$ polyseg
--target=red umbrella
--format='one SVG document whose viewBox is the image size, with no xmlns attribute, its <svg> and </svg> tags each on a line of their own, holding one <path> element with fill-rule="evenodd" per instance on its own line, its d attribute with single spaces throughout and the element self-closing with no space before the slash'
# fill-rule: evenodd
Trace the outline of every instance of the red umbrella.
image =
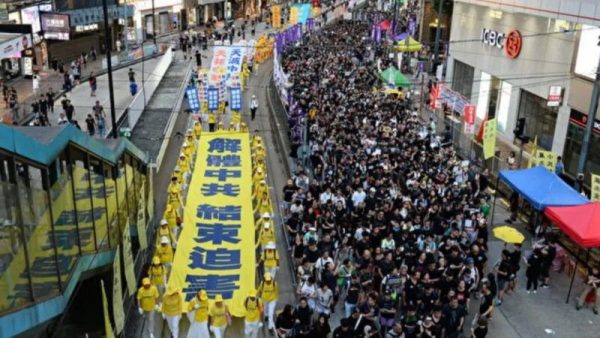
<svg viewBox="0 0 600 338">
<path fill-rule="evenodd" d="M 378 24 L 381 29 L 384 30 L 388 30 L 390 29 L 392 24 L 391 21 L 390 21 L 386 19 L 382 21 Z"/>
</svg>

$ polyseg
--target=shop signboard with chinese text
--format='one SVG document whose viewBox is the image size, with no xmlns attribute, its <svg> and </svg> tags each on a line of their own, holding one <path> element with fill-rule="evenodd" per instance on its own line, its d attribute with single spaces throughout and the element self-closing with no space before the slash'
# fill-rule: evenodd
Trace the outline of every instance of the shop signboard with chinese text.
<svg viewBox="0 0 600 338">
<path fill-rule="evenodd" d="M 65 41 L 70 39 L 70 26 L 69 15 L 65 14 L 55 13 L 41 13 L 40 15 L 42 31 L 45 39 L 52 40 L 61 40 Z"/>
<path fill-rule="evenodd" d="M 547 100 L 547 106 L 550 107 L 556 107 L 560 106 L 561 101 L 562 97 L 562 87 L 560 86 L 550 86 L 548 95 Z"/>
</svg>

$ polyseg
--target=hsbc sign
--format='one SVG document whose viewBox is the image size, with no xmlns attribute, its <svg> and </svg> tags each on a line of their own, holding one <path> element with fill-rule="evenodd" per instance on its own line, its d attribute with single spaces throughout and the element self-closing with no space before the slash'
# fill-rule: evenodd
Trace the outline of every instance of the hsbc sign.
<svg viewBox="0 0 600 338">
<path fill-rule="evenodd" d="M 506 34 L 501 32 L 496 31 L 491 29 L 483 28 L 481 34 L 481 42 L 487 45 L 495 47 L 499 49 L 504 49 L 506 56 L 512 59 L 516 58 L 519 54 L 521 50 L 522 44 L 522 36 L 518 30 L 513 30 Z"/>
</svg>

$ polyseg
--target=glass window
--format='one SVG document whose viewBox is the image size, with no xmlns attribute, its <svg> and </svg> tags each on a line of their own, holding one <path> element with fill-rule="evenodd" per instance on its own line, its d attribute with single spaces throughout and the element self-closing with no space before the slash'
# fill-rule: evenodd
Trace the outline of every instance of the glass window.
<svg viewBox="0 0 600 338">
<path fill-rule="evenodd" d="M 547 107 L 547 101 L 543 98 L 521 89 L 518 118 L 524 117 L 526 118 L 525 129 L 525 135 L 531 137 L 532 140 L 536 135 L 538 138 L 538 145 L 546 150 L 550 150 L 552 146 L 557 116 L 557 112 L 555 108 Z"/>
<path fill-rule="evenodd" d="M 38 300 L 57 294 L 60 290 L 58 275 L 59 266 L 63 269 L 68 269 L 70 257 L 63 255 L 57 255 L 55 238 L 51 220 L 51 212 L 47 188 L 48 180 L 46 171 L 22 162 L 17 162 L 18 182 L 18 193 L 23 224 L 23 230 L 27 246 L 28 260 L 34 299 Z"/>
<path fill-rule="evenodd" d="M 58 255 L 68 257 L 67 264 L 59 265 L 61 280 L 65 286 L 72 270 L 80 253 L 81 253 L 79 244 L 80 240 L 79 236 L 75 205 L 74 194 L 72 182 L 71 172 L 68 159 L 68 151 L 64 151 L 57 160 L 52 168 L 50 176 L 50 188 L 52 199 L 51 203 L 55 237 L 57 245 L 57 249 Z M 91 238 L 84 238 L 83 241 L 89 241 Z"/>
<path fill-rule="evenodd" d="M 1 199 L 0 208 L 0 312 L 11 308 L 24 306 L 32 301 L 32 292 L 29 280 L 29 272 L 25 242 L 21 212 L 19 212 L 20 200 L 13 197 L 18 195 L 18 190 L 15 183 L 16 178 L 15 165 L 13 159 L 0 153 L 0 194 Z"/>
<path fill-rule="evenodd" d="M 108 220 L 105 195 L 106 192 L 103 162 L 99 159 L 90 155 L 89 159 L 90 163 L 90 171 L 92 198 L 92 202 L 94 209 L 98 215 L 95 220 L 95 226 L 98 245 L 98 249 L 105 249 L 109 247 L 108 228 Z"/>
<path fill-rule="evenodd" d="M 565 169 L 567 173 L 574 177 L 576 177 L 579 158 L 584 131 L 584 128 L 578 126 L 572 123 L 570 123 L 568 127 L 564 151 L 564 159 Z M 600 172 L 600 135 L 596 133 L 593 133 L 590 140 L 590 144 L 587 161 L 586 160 L 585 179 L 586 185 L 589 185 L 591 173 L 596 173 Z"/>
<path fill-rule="evenodd" d="M 452 88 L 461 94 L 468 99 L 471 98 L 473 82 L 474 74 L 474 68 L 462 62 L 455 60 L 454 64 L 454 68 L 452 82 Z"/>
<path fill-rule="evenodd" d="M 492 76 L 492 78 L 490 88 L 488 106 L 488 118 L 490 119 L 496 116 L 496 114 L 500 92 L 502 81 L 498 78 Z"/>
<path fill-rule="evenodd" d="M 88 158 L 86 153 L 74 147 L 69 147 L 70 151 L 70 159 L 72 162 L 72 170 L 75 201 L 76 201 L 76 215 L 79 227 L 82 251 L 83 253 L 95 252 L 97 248 L 97 242 L 102 239 L 97 236 L 94 227 L 94 222 L 101 217 L 105 217 L 101 211 L 95 209 L 92 197 Z"/>
</svg>

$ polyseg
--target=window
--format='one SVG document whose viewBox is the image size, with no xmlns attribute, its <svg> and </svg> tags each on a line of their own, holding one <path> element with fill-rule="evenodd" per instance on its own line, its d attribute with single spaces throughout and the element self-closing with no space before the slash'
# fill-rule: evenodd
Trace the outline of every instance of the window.
<svg viewBox="0 0 600 338">
<path fill-rule="evenodd" d="M 581 127 L 572 123 L 569 123 L 564 151 L 564 157 L 565 171 L 574 177 L 577 175 L 577 169 L 584 132 L 584 128 Z M 585 181 L 588 185 L 590 181 L 590 173 L 596 173 L 600 172 L 600 136 L 597 132 L 593 132 L 591 137 L 585 171 Z"/>
<path fill-rule="evenodd" d="M 452 88 L 456 91 L 463 95 L 465 98 L 469 99 L 471 98 L 473 82 L 474 74 L 474 68 L 462 62 L 455 60 L 454 65 L 453 77 L 452 82 Z"/>
<path fill-rule="evenodd" d="M 538 145 L 546 150 L 550 150 L 552 146 L 556 122 L 557 116 L 557 110 L 554 108 L 547 107 L 547 100 L 521 89 L 519 107 L 518 118 L 522 117 L 526 118 L 525 129 L 525 135 L 531 137 L 532 141 L 536 135 L 538 139 Z"/>
</svg>

